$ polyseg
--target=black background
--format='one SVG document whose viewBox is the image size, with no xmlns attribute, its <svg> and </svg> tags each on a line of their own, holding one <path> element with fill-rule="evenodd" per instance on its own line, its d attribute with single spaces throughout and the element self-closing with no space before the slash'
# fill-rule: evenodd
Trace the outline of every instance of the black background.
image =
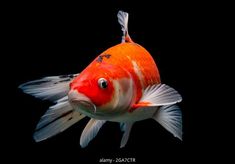
<svg viewBox="0 0 235 164">
<path fill-rule="evenodd" d="M 8 58 L 6 72 L 10 86 L 2 89 L 7 89 L 8 95 L 7 107 L 10 112 L 6 117 L 8 126 L 6 135 L 10 141 L 6 141 L 7 148 L 13 159 L 21 159 L 31 163 L 35 162 L 52 161 L 56 162 L 64 160 L 68 162 L 83 163 L 89 162 L 98 163 L 100 158 L 123 158 L 128 157 L 135 158 L 137 162 L 152 163 L 158 163 L 171 161 L 191 163 L 196 160 L 203 161 L 203 157 L 207 157 L 209 148 L 216 147 L 214 139 L 207 136 L 208 131 L 213 134 L 223 129 L 217 124 L 216 130 L 211 128 L 209 123 L 204 125 L 205 116 L 211 109 L 204 106 L 205 101 L 210 91 L 207 80 L 213 73 L 207 61 L 211 62 L 210 41 L 214 39 L 213 29 L 210 23 L 214 19 L 213 13 L 207 14 L 208 6 L 204 4 L 183 4 L 177 3 L 164 4 L 157 2 L 144 1 L 140 2 L 112 1 L 102 2 L 104 3 L 84 2 L 80 4 L 48 3 L 29 3 L 10 4 L 4 15 L 6 19 L 6 56 Z M 129 33 L 133 40 L 147 49 L 155 60 L 160 71 L 162 82 L 171 86 L 180 92 L 184 100 L 180 104 L 183 115 L 183 142 L 174 137 L 153 120 L 147 120 L 135 123 L 128 142 L 125 148 L 119 149 L 121 134 L 118 123 L 109 122 L 105 124 L 95 139 L 86 148 L 81 149 L 79 143 L 80 135 L 89 118 L 84 119 L 64 132 L 48 140 L 38 143 L 34 142 L 32 136 L 36 124 L 51 103 L 39 100 L 24 94 L 16 88 L 19 84 L 46 76 L 76 73 L 80 72 L 100 53 L 110 47 L 120 43 L 122 33 L 116 17 L 118 10 L 123 10 L 129 13 Z"/>
</svg>

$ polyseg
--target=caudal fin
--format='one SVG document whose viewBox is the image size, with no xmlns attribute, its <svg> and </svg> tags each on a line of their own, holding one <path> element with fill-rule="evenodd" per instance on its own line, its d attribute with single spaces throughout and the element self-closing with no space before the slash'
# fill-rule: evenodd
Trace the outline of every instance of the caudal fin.
<svg viewBox="0 0 235 164">
<path fill-rule="evenodd" d="M 20 85 L 19 88 L 22 89 L 23 92 L 31 95 L 37 98 L 39 98 L 43 100 L 49 100 L 54 102 L 62 98 L 68 94 L 69 90 L 69 82 L 79 74 L 69 74 L 71 75 L 52 76 L 46 77 L 36 80 L 25 83 Z"/>
<path fill-rule="evenodd" d="M 62 132 L 85 117 L 85 116 L 80 113 L 76 110 L 74 110 L 68 101 L 68 97 L 65 97 L 58 101 L 57 100 L 57 104 L 53 106 L 50 107 L 47 111 L 41 118 L 37 126 L 33 138 L 34 136 L 35 141 L 38 142 L 47 139 L 60 133 L 61 132 Z"/>
</svg>

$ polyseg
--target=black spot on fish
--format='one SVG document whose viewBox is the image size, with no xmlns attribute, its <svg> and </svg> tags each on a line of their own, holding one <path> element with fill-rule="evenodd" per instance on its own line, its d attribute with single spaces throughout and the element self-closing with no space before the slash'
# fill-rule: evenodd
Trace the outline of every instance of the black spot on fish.
<svg viewBox="0 0 235 164">
<path fill-rule="evenodd" d="M 71 74 L 67 76 L 72 79 L 73 77 L 74 79 L 75 75 Z"/>
<path fill-rule="evenodd" d="M 99 57 L 98 55 L 98 59 L 96 61 L 100 63 L 102 62 L 103 58 L 104 57 L 100 55 Z"/>
<path fill-rule="evenodd" d="M 67 78 L 69 76 L 67 75 L 63 75 L 59 76 L 59 78 Z"/>
<path fill-rule="evenodd" d="M 51 121 L 46 123 L 46 124 L 39 128 L 40 127 L 36 127 L 36 131 L 40 131 L 39 130 L 44 128 L 48 126 L 50 124 L 60 119 L 61 118 L 62 118 L 72 113 L 74 111 L 72 110 L 71 110 L 67 112 L 58 117 Z M 74 117 L 72 115 L 68 120 L 70 120 Z"/>
<path fill-rule="evenodd" d="M 102 56 L 106 57 L 108 59 L 112 56 L 110 54 L 106 54 Z"/>
<path fill-rule="evenodd" d="M 104 57 L 108 59 L 112 56 L 109 54 L 106 54 L 98 56 L 98 59 L 96 61 L 100 63 L 102 62 Z"/>
<path fill-rule="evenodd" d="M 76 76 L 72 74 L 68 74 L 70 75 L 62 75 L 58 77 L 60 78 L 74 78 Z"/>
</svg>

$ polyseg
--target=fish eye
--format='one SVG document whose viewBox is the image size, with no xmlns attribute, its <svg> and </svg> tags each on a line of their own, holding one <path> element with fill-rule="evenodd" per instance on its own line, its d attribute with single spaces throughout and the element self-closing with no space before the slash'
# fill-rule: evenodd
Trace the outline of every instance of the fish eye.
<svg viewBox="0 0 235 164">
<path fill-rule="evenodd" d="M 101 78 L 98 80 L 98 84 L 101 89 L 104 89 L 108 87 L 108 83 L 106 79 L 105 78 Z"/>
</svg>

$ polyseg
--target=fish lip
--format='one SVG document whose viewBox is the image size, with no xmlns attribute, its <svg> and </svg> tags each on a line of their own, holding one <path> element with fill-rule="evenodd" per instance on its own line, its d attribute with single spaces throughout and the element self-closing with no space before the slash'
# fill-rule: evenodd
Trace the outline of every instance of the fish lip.
<svg viewBox="0 0 235 164">
<path fill-rule="evenodd" d="M 77 93 L 79 92 L 72 90 L 74 91 L 70 91 L 68 95 L 69 99 L 69 101 L 71 104 L 75 109 L 77 108 L 82 110 L 86 110 L 87 112 L 96 113 L 96 108 L 95 104 L 92 103 L 89 98 L 84 95 L 85 94 Z"/>
</svg>

